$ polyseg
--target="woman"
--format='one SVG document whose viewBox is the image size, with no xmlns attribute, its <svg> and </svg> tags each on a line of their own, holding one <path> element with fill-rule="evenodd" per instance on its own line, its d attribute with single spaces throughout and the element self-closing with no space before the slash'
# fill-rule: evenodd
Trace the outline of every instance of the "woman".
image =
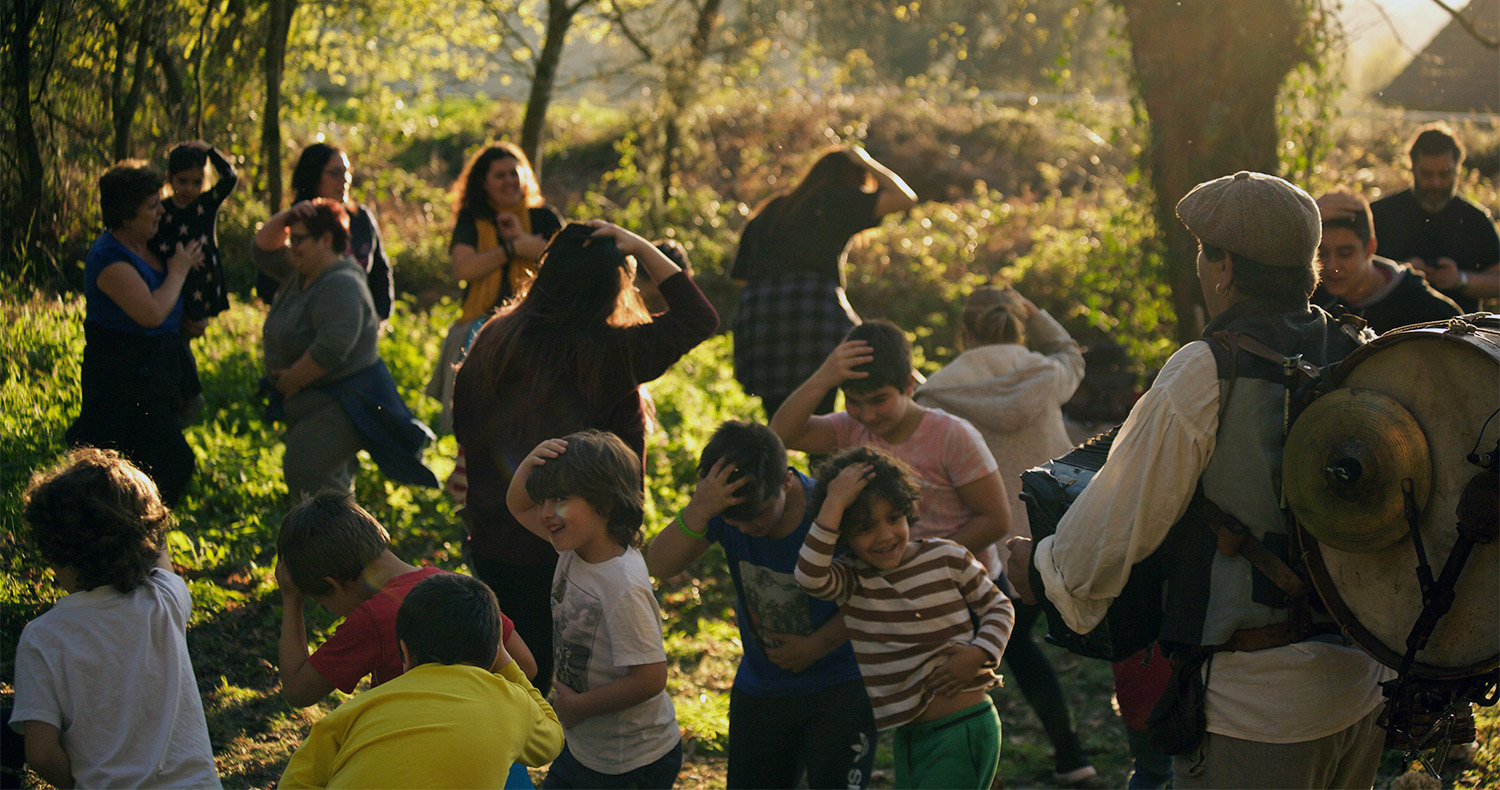
<svg viewBox="0 0 1500 790">
<path fill-rule="evenodd" d="M 159 171 L 138 160 L 127 160 L 110 169 L 99 180 L 102 221 L 106 229 L 91 247 L 85 259 L 85 349 L 81 372 L 82 411 L 65 435 L 69 445 L 90 445 L 116 449 L 150 473 L 167 505 L 175 505 L 195 470 L 195 456 L 181 433 L 184 410 L 201 392 L 188 347 L 180 335 L 183 327 L 181 290 L 188 271 L 202 263 L 200 243 L 179 244 L 164 264 L 148 247 L 163 214 L 160 192 L 165 179 Z"/>
<path fill-rule="evenodd" d="M 472 156 L 452 188 L 455 218 L 449 251 L 456 277 L 467 284 L 460 320 L 448 331 L 439 362 L 425 392 L 443 405 L 439 429 L 450 430 L 454 370 L 464 356 L 477 331 L 494 309 L 526 291 L 536 274 L 537 263 L 548 242 L 563 226 L 559 213 L 544 204 L 532 167 L 520 148 L 506 141 L 489 145 Z"/>
<path fill-rule="evenodd" d="M 489 584 L 538 660 L 538 688 L 550 685 L 553 655 L 549 592 L 558 553 L 519 524 L 506 507 L 505 496 L 512 471 L 540 441 L 591 428 L 614 432 L 643 458 L 645 425 L 639 386 L 664 374 L 678 358 L 716 331 L 718 315 L 689 277 L 669 258 L 640 236 L 600 220 L 566 226 L 549 244 L 531 288 L 515 307 L 486 321 L 456 377 L 453 408 L 455 435 L 467 454 L 468 495 L 462 514 L 467 528 L 466 552 L 474 574 Z M 669 308 L 664 314 L 648 316 L 632 284 L 636 266 L 633 257 L 658 286 Z"/>
<path fill-rule="evenodd" d="M 844 253 L 851 237 L 876 225 L 884 215 L 908 209 L 916 204 L 916 195 L 905 182 L 859 147 L 829 149 L 807 171 L 793 190 L 765 200 L 754 212 L 744 230 L 730 276 L 743 286 L 734 320 L 734 361 L 736 377 L 748 393 L 760 396 L 767 416 L 774 414 L 783 400 L 813 373 L 859 319 L 845 297 Z M 815 413 L 831 413 L 835 393 L 831 391 Z"/>
<path fill-rule="evenodd" d="M 371 211 L 367 208 L 350 200 L 349 191 L 352 180 L 352 172 L 348 155 L 340 148 L 324 143 L 313 143 L 301 152 L 291 176 L 294 203 L 308 202 L 318 198 L 330 199 L 344 205 L 348 218 L 348 253 L 365 275 L 379 321 L 389 320 L 395 295 L 391 262 L 385 250 L 379 228 Z M 257 276 L 256 293 L 265 303 L 272 304 L 280 285 L 276 279 L 262 272 Z"/>
<path fill-rule="evenodd" d="M 326 488 L 350 490 L 358 467 L 357 452 L 366 448 L 389 477 L 399 482 L 436 487 L 437 481 L 420 462 L 420 452 L 432 435 L 411 414 L 397 393 L 392 378 L 375 351 L 380 323 L 363 268 L 347 254 L 351 223 L 342 203 L 325 198 L 298 203 L 272 217 L 254 236 L 251 255 L 263 272 L 281 283 L 264 325 L 263 342 L 267 378 L 274 391 L 271 414 L 287 423 L 283 469 L 288 492 L 294 500 Z"/>
<path fill-rule="evenodd" d="M 1070 399 L 1082 379 L 1085 363 L 1077 345 L 1058 322 L 1012 288 L 987 286 L 974 290 L 964 308 L 960 343 L 963 353 L 917 388 L 914 399 L 923 406 L 939 408 L 970 421 L 980 432 L 997 461 L 1010 501 L 1012 533 L 1030 537 L 1026 508 L 1019 499 L 1021 472 L 1071 450 L 1060 406 Z M 1050 662 L 1030 637 L 1040 608 L 1017 601 L 1016 625 L 1004 659 L 1026 698 L 1039 717 L 1054 748 L 1054 778 L 1065 784 L 1079 783 L 1098 775 L 1072 726 L 1069 708 Z"/>
<path fill-rule="evenodd" d="M 1376 722 L 1384 701 L 1379 684 L 1392 674 L 1341 635 L 1303 599 L 1291 599 L 1258 567 L 1268 554 L 1289 562 L 1290 527 L 1280 501 L 1285 385 L 1282 358 L 1295 355 L 1318 368 L 1337 362 L 1359 345 L 1333 318 L 1307 301 L 1318 278 L 1314 262 L 1321 231 L 1318 210 L 1309 194 L 1278 177 L 1244 171 L 1196 186 L 1177 204 L 1177 214 L 1201 245 L 1196 267 L 1209 320 L 1202 339 L 1178 349 L 1124 422 L 1104 465 L 1057 525 L 1055 534 L 1035 544 L 1013 537 L 1007 570 L 1021 597 L 1046 596 L 1069 628 L 1084 634 L 1094 629 L 1121 591 L 1135 564 L 1159 550 L 1164 578 L 1160 642 L 1173 658 L 1174 683 L 1184 687 L 1178 701 L 1204 700 L 1202 707 L 1173 710 L 1173 721 L 1207 723 L 1177 744 L 1173 783 L 1176 788 L 1245 786 L 1368 787 L 1376 776 L 1385 737 Z"/>
</svg>

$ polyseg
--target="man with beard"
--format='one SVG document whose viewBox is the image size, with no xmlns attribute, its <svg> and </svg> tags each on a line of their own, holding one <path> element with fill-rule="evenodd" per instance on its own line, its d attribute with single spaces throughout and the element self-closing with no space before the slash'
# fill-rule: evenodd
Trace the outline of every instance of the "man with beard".
<svg viewBox="0 0 1500 790">
<path fill-rule="evenodd" d="M 1382 252 L 1391 259 L 1408 262 L 1424 273 L 1430 283 L 1455 301 L 1464 312 L 1476 311 L 1478 299 L 1500 296 L 1500 236 L 1487 210 L 1456 194 L 1458 170 L 1464 159 L 1464 149 L 1448 125 L 1434 122 L 1419 129 L 1409 149 L 1414 186 L 1374 202 L 1371 207 L 1375 231 Z"/>
</svg>

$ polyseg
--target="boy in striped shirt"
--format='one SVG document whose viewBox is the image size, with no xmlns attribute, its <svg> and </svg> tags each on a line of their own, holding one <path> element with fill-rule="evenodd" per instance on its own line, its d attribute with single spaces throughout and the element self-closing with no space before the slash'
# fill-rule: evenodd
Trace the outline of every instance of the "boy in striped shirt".
<svg viewBox="0 0 1500 790">
<path fill-rule="evenodd" d="M 921 491 L 907 466 L 876 448 L 858 447 L 836 456 L 820 471 L 810 506 L 818 514 L 800 553 L 795 579 L 810 595 L 839 602 L 880 731 L 894 729 L 896 788 L 989 788 L 996 772 L 1000 745 L 999 719 L 985 691 L 997 681 L 993 670 L 1000 662 L 1014 622 L 1014 607 L 988 577 L 982 565 L 963 547 L 946 539 L 911 540 L 909 521 L 915 518 Z M 840 540 L 852 550 L 853 559 L 832 556 Z"/>
</svg>

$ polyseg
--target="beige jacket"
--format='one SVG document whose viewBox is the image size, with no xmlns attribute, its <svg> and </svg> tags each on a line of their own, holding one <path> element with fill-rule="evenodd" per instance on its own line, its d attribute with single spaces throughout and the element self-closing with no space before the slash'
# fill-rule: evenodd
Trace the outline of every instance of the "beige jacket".
<svg viewBox="0 0 1500 790">
<path fill-rule="evenodd" d="M 939 408 L 969 421 L 979 430 L 995 458 L 1011 501 L 1011 535 L 1030 536 L 1026 511 L 1019 498 L 1021 472 L 1063 454 L 1073 446 L 1063 426 L 1061 407 L 1073 394 L 1084 375 L 1084 361 L 1078 346 L 1053 317 L 1041 310 L 1027 322 L 1027 336 L 1035 351 L 1017 344 L 986 345 L 966 351 L 923 383 L 913 396 L 920 405 Z"/>
</svg>

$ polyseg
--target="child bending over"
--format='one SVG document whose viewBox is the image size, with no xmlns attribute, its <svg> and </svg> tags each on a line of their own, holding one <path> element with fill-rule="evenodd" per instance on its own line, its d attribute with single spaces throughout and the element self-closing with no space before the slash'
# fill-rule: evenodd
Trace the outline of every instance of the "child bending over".
<svg viewBox="0 0 1500 790">
<path fill-rule="evenodd" d="M 562 730 L 553 711 L 500 644 L 502 618 L 495 596 L 484 583 L 466 575 L 443 573 L 426 578 L 407 593 L 396 615 L 395 630 L 405 671 L 400 677 L 353 698 L 314 724 L 308 736 L 290 760 L 278 788 L 362 787 L 441 788 L 503 786 L 512 763 L 539 767 L 554 758 L 562 747 Z"/>
<path fill-rule="evenodd" d="M 522 526 L 552 543 L 559 555 L 552 588 L 554 667 L 554 704 L 567 741 L 545 780 L 543 788 L 671 788 L 681 767 L 682 749 L 673 705 L 665 690 L 667 667 L 660 627 L 660 613 L 638 545 L 644 510 L 639 457 L 614 433 L 587 431 L 541 442 L 517 468 L 507 492 L 507 507 Z"/>
<path fill-rule="evenodd" d="M 367 674 L 372 677 L 371 686 L 378 686 L 400 675 L 404 671 L 395 628 L 398 609 L 406 596 L 419 582 L 446 572 L 434 567 L 418 568 L 397 558 L 389 549 L 389 533 L 346 492 L 328 490 L 304 500 L 284 517 L 277 540 L 278 558 L 276 577 L 282 594 L 283 610 L 279 666 L 285 700 L 298 708 L 313 705 L 336 688 L 350 694 Z M 307 597 L 345 619 L 326 642 L 309 656 L 303 609 Z M 514 658 L 528 678 L 536 673 L 535 660 L 502 613 L 504 652 Z"/>
<path fill-rule="evenodd" d="M 22 517 L 30 528 L 32 542 L 67 595 L 23 629 L 16 652 L 14 709 L 10 726 L 24 734 L 24 758 L 43 779 L 57 787 L 220 787 L 203 710 L 185 639 L 191 603 L 186 583 L 173 573 L 163 534 L 172 519 L 151 479 L 113 451 L 84 448 L 73 451 L 60 467 L 34 476 L 24 496 Z"/>
<path fill-rule="evenodd" d="M 944 539 L 911 541 L 909 521 L 915 517 L 919 491 L 911 472 L 898 460 L 875 448 L 857 448 L 834 457 L 820 472 L 812 503 L 818 514 L 800 553 L 796 581 L 811 595 L 839 602 L 880 731 L 894 729 L 896 787 L 989 788 L 997 767 L 1000 744 L 998 717 L 987 695 L 1014 623 L 1014 608 L 967 549 Z M 833 556 L 839 542 L 851 548 L 853 559 Z M 976 632 L 970 612 L 979 622 Z"/>
</svg>

